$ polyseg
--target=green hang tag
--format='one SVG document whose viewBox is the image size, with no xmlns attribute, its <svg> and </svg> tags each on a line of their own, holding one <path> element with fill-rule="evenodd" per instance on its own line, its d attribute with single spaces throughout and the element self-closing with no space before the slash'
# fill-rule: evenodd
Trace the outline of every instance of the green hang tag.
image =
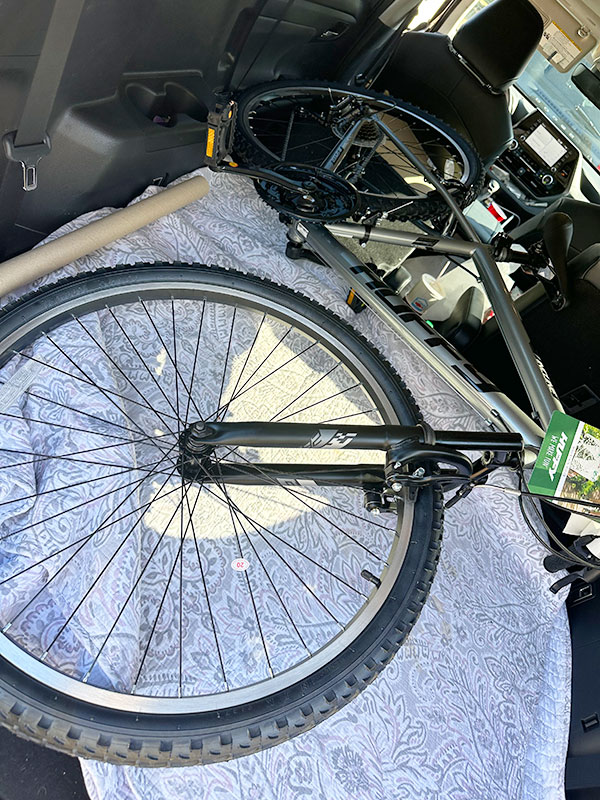
<svg viewBox="0 0 600 800">
<path fill-rule="evenodd" d="M 594 427 L 556 410 L 552 416 L 538 456 L 528 484 L 529 491 L 543 495 L 558 497 L 573 501 L 582 499 L 593 502 L 600 502 L 600 429 Z"/>
</svg>

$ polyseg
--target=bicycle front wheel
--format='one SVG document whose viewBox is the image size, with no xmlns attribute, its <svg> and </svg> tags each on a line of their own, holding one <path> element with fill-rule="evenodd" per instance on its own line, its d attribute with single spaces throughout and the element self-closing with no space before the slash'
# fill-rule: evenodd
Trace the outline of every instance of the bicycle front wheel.
<svg viewBox="0 0 600 800">
<path fill-rule="evenodd" d="M 22 736 L 74 755 L 143 766 L 179 766 L 225 760 L 266 748 L 308 729 L 345 704 L 375 677 L 397 650 L 416 619 L 433 578 L 441 532 L 441 497 L 430 487 L 400 504 L 394 513 L 368 514 L 361 488 L 270 479 L 267 469 L 262 486 L 230 485 L 198 470 L 190 477 L 183 467 L 181 442 L 191 424 L 200 420 L 414 424 L 420 418 L 413 401 L 390 365 L 351 328 L 305 297 L 256 277 L 197 265 L 137 265 L 77 276 L 23 298 L 0 315 L 0 502 L 3 512 L 0 530 L 0 719 Z M 221 466 L 298 463 L 297 450 L 219 447 L 214 455 Z M 381 453 L 321 449 L 302 450 L 302 462 L 355 464 L 383 457 Z"/>
<path fill-rule="evenodd" d="M 318 82 L 297 83 L 278 81 L 250 89 L 238 97 L 235 149 L 238 160 L 248 165 L 269 166 L 291 162 L 308 167 L 322 167 L 336 150 L 344 136 L 356 123 L 362 121 L 352 144 L 342 159 L 335 162 L 334 171 L 355 186 L 359 196 L 358 216 L 368 217 L 379 213 L 392 220 L 427 220 L 448 212 L 444 201 L 393 141 L 383 134 L 373 120 L 379 119 L 395 134 L 415 157 L 429 168 L 464 207 L 481 189 L 484 173 L 480 158 L 469 143 L 448 125 L 427 112 L 401 100 L 367 90 L 352 90 L 345 86 L 328 85 Z"/>
</svg>

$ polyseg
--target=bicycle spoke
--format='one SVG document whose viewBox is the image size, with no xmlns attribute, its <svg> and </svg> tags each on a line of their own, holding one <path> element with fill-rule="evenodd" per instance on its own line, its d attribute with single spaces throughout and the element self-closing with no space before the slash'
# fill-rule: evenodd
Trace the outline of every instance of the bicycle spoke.
<svg viewBox="0 0 600 800">
<path fill-rule="evenodd" d="M 153 637 L 162 611 L 172 578 L 179 558 L 181 558 L 184 538 L 182 538 L 172 567 L 170 571 L 164 591 L 162 595 L 158 610 L 154 620 L 146 646 L 130 693 L 134 694 L 137 687 L 150 646 Z M 183 497 L 179 502 L 165 529 L 166 530 L 179 511 L 179 507 L 183 502 Z M 185 495 L 189 491 L 186 488 Z"/>
<path fill-rule="evenodd" d="M 93 533 L 84 536 L 57 550 L 45 557 L 5 579 L 0 581 L 0 585 L 8 582 L 38 566 L 46 561 L 59 555 L 79 543 L 90 540 L 95 534 Z M 141 504 L 141 505 L 115 519 L 103 526 L 102 530 L 105 530 L 130 516 L 138 511 L 147 504 Z M 160 499 L 163 499 L 180 490 L 178 486 L 163 494 Z M 147 478 L 147 476 L 135 481 L 136 485 L 135 492 L 143 483 Z M 170 473 L 160 472 L 155 474 L 163 474 L 173 475 L 173 471 Z M 155 502 L 157 498 L 156 495 L 151 502 Z"/>
<path fill-rule="evenodd" d="M 89 498 L 67 509 L 64 509 L 48 517 L 43 520 L 39 520 L 10 533 L 0 537 L 0 542 L 19 534 L 39 525 L 45 524 L 65 514 L 78 509 L 90 503 Z M 137 481 L 139 479 L 135 479 L 133 481 L 103 493 L 94 497 L 94 500 L 98 500 L 115 493 Z M 146 480 L 148 476 L 146 476 L 141 480 Z"/>
<path fill-rule="evenodd" d="M 327 607 L 323 603 L 320 599 L 302 578 L 298 572 L 293 568 L 279 552 L 264 536 L 259 529 L 262 528 L 269 533 L 273 533 L 259 523 L 255 523 L 245 514 L 235 505 L 236 510 L 245 517 L 255 531 L 267 545 L 272 550 L 291 572 L 295 575 L 305 588 L 341 629 L 343 625 Z M 207 487 L 205 486 L 206 491 L 222 503 L 228 505 L 226 500 L 223 499 Z"/>
<path fill-rule="evenodd" d="M 263 313 L 261 321 L 258 327 L 251 346 L 247 354 L 241 369 L 239 373 L 230 396 L 230 400 L 225 403 L 223 407 L 223 413 L 218 416 L 218 421 L 222 421 L 229 407 L 230 402 L 235 396 L 240 382 L 255 346 L 267 314 Z"/>
<path fill-rule="evenodd" d="M 166 354 L 175 370 L 176 381 L 178 377 L 184 387 L 187 391 L 194 409 L 201 419 L 201 413 L 195 402 L 191 393 L 191 386 L 189 389 L 182 377 L 177 366 L 176 360 L 174 361 L 169 350 L 166 346 L 162 337 L 143 300 L 140 297 L 140 302 L 158 337 L 164 349 Z M 177 409 L 177 417 L 179 421 L 179 412 Z"/>
<path fill-rule="evenodd" d="M 234 307 L 232 318 L 230 331 L 224 363 L 222 376 L 217 404 L 217 409 L 216 416 L 218 420 L 218 411 L 221 407 L 221 402 L 226 375 L 227 366 L 228 364 L 231 345 L 235 322 L 237 307 Z"/>
<path fill-rule="evenodd" d="M 249 382 L 260 369 L 268 360 L 270 357 L 278 348 L 283 342 L 292 330 L 291 324 L 281 339 L 277 341 L 277 342 L 270 351 L 263 359 L 260 364 L 256 367 L 240 388 L 237 394 L 232 396 L 227 403 L 228 407 L 232 402 L 239 397 Z M 215 413 L 214 411 L 214 415 L 218 415 L 223 409 L 218 407 Z"/>
<path fill-rule="evenodd" d="M 79 318 L 73 316 L 73 318 L 82 328 L 97 346 L 103 354 L 125 379 L 127 382 L 141 398 L 145 401 L 145 397 L 136 385 L 131 380 L 123 370 L 101 345 L 82 322 Z M 151 409 L 170 433 L 174 433 L 162 415 L 155 409 Z"/>
<path fill-rule="evenodd" d="M 282 422 L 291 417 L 313 408 L 325 402 L 332 400 L 336 397 L 340 396 L 353 389 L 360 387 L 360 383 L 355 383 L 327 397 L 310 404 L 311 405 L 306 406 L 301 409 L 294 411 L 279 419 L 278 422 Z"/>
<path fill-rule="evenodd" d="M 0 416 L 17 419 L 23 421 L 41 424 L 63 429 L 72 430 L 70 431 L 85 433 L 89 435 L 100 436 L 112 439 L 118 439 L 122 441 L 131 442 L 132 440 L 125 437 L 114 434 L 109 434 L 105 432 L 95 431 L 61 423 L 53 422 L 48 421 L 3 411 L 0 411 Z M 145 432 L 140 429 L 143 434 Z"/>
<path fill-rule="evenodd" d="M 35 459 L 29 462 L 25 462 L 23 463 L 37 464 L 44 460 L 56 460 L 67 461 L 71 463 L 92 465 L 101 467 L 101 466 L 113 468 L 117 469 L 121 468 L 125 469 L 123 464 L 66 457 L 62 456 L 49 455 L 39 459 Z M 142 466 L 138 466 L 134 467 L 128 467 L 127 470 L 152 472 L 152 469 Z M 21 454 L 28 454 L 27 451 L 21 451 Z M 43 491 L 34 496 L 43 495 Z M 8 465 L 13 467 L 18 465 Z M 72 488 L 70 487 L 60 487 L 63 488 Z M 31 455 L 36 455 L 35 453 L 31 453 Z M 18 502 L 16 500 L 9 502 Z M 21 499 L 28 499 L 26 498 L 18 498 Z"/>
<path fill-rule="evenodd" d="M 304 497 L 329 507 L 361 521 L 362 522 L 393 533 L 396 528 L 374 522 L 373 520 L 350 511 L 340 506 L 336 506 L 316 496 L 305 494 L 296 489 L 292 491 L 302 497 Z M 254 497 L 258 497 L 262 500 L 265 498 L 261 495 L 256 495 L 250 492 L 246 487 L 244 493 Z M 222 466 L 235 466 L 235 462 L 220 461 Z M 264 470 L 265 474 L 268 474 L 268 470 Z"/>
<path fill-rule="evenodd" d="M 270 676 L 273 677 L 273 670 L 267 647 L 266 642 L 256 604 L 249 576 L 245 569 L 244 574 L 254 613 L 267 663 Z M 228 505 L 230 516 L 235 534 L 239 555 L 243 559 L 244 555 L 242 546 L 236 525 L 237 513 L 235 519 L 233 513 L 232 504 L 225 486 L 223 484 L 222 489 Z M 242 525 L 243 533 L 246 533 Z"/>
<path fill-rule="evenodd" d="M 87 682 L 93 669 L 123 614 L 129 602 L 133 596 L 154 556 L 159 548 L 166 535 L 168 529 L 178 510 L 178 505 L 168 522 L 146 561 L 134 583 L 110 629 L 102 643 L 92 662 L 82 680 L 83 682 Z M 180 491 L 179 486 L 162 496 L 163 498 Z"/>
<path fill-rule="evenodd" d="M 142 407 L 146 410 L 152 411 L 152 408 L 146 403 L 141 403 L 133 399 L 108 388 L 99 386 L 96 382 L 82 378 L 56 366 L 42 361 L 35 357 L 19 351 L 13 350 L 11 352 L 16 355 L 38 363 L 77 381 L 93 387 L 103 394 L 108 393 L 125 401 L 136 405 Z M 132 420 L 123 410 L 121 407 L 117 406 L 122 414 L 128 419 Z M 168 413 L 164 416 L 172 417 Z M 176 419 L 176 417 L 171 418 Z"/>
<path fill-rule="evenodd" d="M 100 416 L 73 407 L 34 392 L 33 393 L 28 387 L 23 394 L 43 401 L 50 404 L 90 418 L 124 430 L 131 434 L 131 429 L 127 426 L 115 422 Z M 5 386 L 8 382 L 0 382 L 0 386 Z"/>
<path fill-rule="evenodd" d="M 167 396 L 162 387 L 146 363 L 146 362 L 133 342 L 122 326 L 115 313 L 108 306 L 106 308 L 123 334 L 130 346 L 149 376 L 157 387 L 168 404 L 175 414 L 174 420 L 175 419 L 179 421 L 178 411 L 173 405 L 171 401 Z"/>
<path fill-rule="evenodd" d="M 40 595 L 47 587 L 66 567 L 77 555 L 83 548 L 87 541 L 70 556 L 50 579 L 46 583 L 28 602 L 2 629 L 3 634 L 13 625 L 15 621 Z M 138 484 L 132 490 L 110 513 L 94 531 L 94 535 L 100 530 L 110 518 L 138 489 Z M 163 459 L 156 463 L 157 465 L 161 463 Z"/>
<path fill-rule="evenodd" d="M 311 390 L 323 380 L 328 377 L 341 365 L 341 361 L 339 361 L 325 373 L 324 373 L 308 387 L 303 391 L 299 395 L 289 402 L 272 416 L 269 421 L 271 422 L 275 421 L 280 414 L 281 414 Z"/>
<path fill-rule="evenodd" d="M 156 496 L 143 505 L 144 510 L 137 518 L 112 555 L 96 577 L 84 595 L 77 604 L 65 621 L 46 649 L 41 658 L 42 662 L 69 624 L 98 584 L 98 583 L 142 520 L 146 509 L 150 507 L 160 495 L 160 493 L 170 478 L 174 473 L 176 468 L 173 468 L 170 474 L 163 483 Z"/>
<path fill-rule="evenodd" d="M 203 300 L 201 317 L 199 324 L 193 363 L 190 381 L 190 390 L 189 390 L 185 413 L 184 428 L 186 428 L 188 423 L 189 413 L 191 400 L 191 396 L 193 388 L 200 343 L 205 310 L 206 301 Z M 200 416 L 200 421 L 204 421 L 202 416 Z"/>
<path fill-rule="evenodd" d="M 33 459 L 25 461 L 0 465 L 0 471 L 13 468 L 32 464 L 36 464 L 46 460 L 58 459 L 71 460 L 77 461 L 79 459 L 72 459 L 71 456 L 83 455 L 95 452 L 127 446 L 152 441 L 154 446 L 159 447 L 155 439 L 163 437 L 148 436 L 143 438 L 122 441 L 115 444 L 103 445 L 78 451 L 73 451 L 63 454 L 50 454 L 38 453 L 31 451 L 25 451 L 21 449 L 16 450 L 0 447 L 0 452 L 34 456 Z M 82 463 L 88 463 L 93 464 L 98 462 L 82 460 Z M 164 446 L 168 446 L 166 442 Z"/>
<path fill-rule="evenodd" d="M 314 342 L 313 343 L 304 348 L 301 352 L 297 353 L 282 364 L 275 368 L 266 375 L 259 379 L 249 387 L 238 392 L 237 396 L 233 398 L 229 401 L 230 403 L 250 391 L 263 382 L 274 375 L 281 369 L 289 365 L 293 361 L 313 348 L 318 343 Z M 219 409 L 213 413 L 218 414 Z"/>
<path fill-rule="evenodd" d="M 293 107 L 289 118 L 286 130 L 280 158 L 281 161 L 285 161 L 288 150 L 289 143 L 292 129 L 294 124 L 295 112 L 295 107 Z"/>
<path fill-rule="evenodd" d="M 260 522 L 257 522 L 247 515 L 237 504 L 233 504 L 239 513 L 243 515 L 248 522 L 254 526 L 257 525 L 283 543 L 324 571 L 357 594 L 366 597 L 362 592 L 349 584 L 342 578 L 329 570 L 293 545 L 280 537 L 271 530 L 262 525 Z M 207 477 L 211 477 L 216 480 L 214 476 L 211 476 L 203 465 L 199 464 L 200 469 Z M 216 496 L 209 487 L 203 484 L 206 491 L 214 496 Z M 217 480 L 216 484 L 224 494 L 225 492 Z M 328 523 L 336 527 L 335 524 L 323 517 Z M 287 488 L 276 482 L 274 483 L 281 488 Z M 319 514 L 319 512 L 309 507 L 314 513 Z M 357 542 L 355 543 L 359 544 L 361 543 Z M 368 549 L 364 546 L 365 549 Z"/>
<path fill-rule="evenodd" d="M 179 413 L 179 371 L 175 365 L 175 387 L 176 399 L 175 404 L 177 409 L 178 423 L 178 435 L 181 435 L 182 430 L 181 425 L 181 417 Z M 172 296 L 171 298 L 171 310 L 173 333 L 172 332 L 173 341 L 174 363 L 176 366 L 177 362 L 177 342 L 175 320 L 174 301 Z M 188 392 L 188 397 L 191 397 L 191 391 Z"/>
<path fill-rule="evenodd" d="M 379 556 L 331 520 L 326 517 L 303 500 L 299 500 L 310 510 L 344 535 L 353 541 L 372 556 L 381 562 L 386 563 L 385 557 Z M 237 456 L 254 468 L 269 481 L 270 484 L 284 490 L 295 497 L 294 491 L 291 487 L 287 486 L 276 479 L 270 477 L 267 472 L 261 469 L 257 463 L 248 459 L 238 451 Z"/>
<path fill-rule="evenodd" d="M 189 500 L 186 492 L 186 503 L 188 507 L 188 515 L 190 520 L 195 549 L 205 597 L 207 604 L 211 625 L 223 678 L 223 682 L 227 691 L 229 691 L 229 684 L 227 680 L 222 652 L 219 644 L 214 614 L 211 605 L 207 586 L 205 573 L 203 567 L 195 528 L 193 520 L 193 513 L 200 494 L 198 493 L 191 513 L 189 509 Z"/>
<path fill-rule="evenodd" d="M 377 408 L 371 408 L 373 409 L 363 410 L 349 414 L 321 421 L 320 424 L 327 424 L 332 422 L 336 422 L 341 420 L 351 418 L 357 416 L 367 415 L 368 414 L 375 413 L 380 414 Z"/>
<path fill-rule="evenodd" d="M 145 431 L 141 427 L 131 416 L 127 415 L 123 407 L 119 405 L 116 401 L 111 398 L 109 394 L 102 389 L 96 384 L 95 385 L 106 398 L 113 405 L 125 416 L 126 416 L 133 425 L 144 435 Z M 77 364 L 75 362 L 48 334 L 44 334 L 45 338 L 53 344 L 56 348 L 75 368 L 79 370 L 91 384 L 92 380 L 88 374 Z"/>
<path fill-rule="evenodd" d="M 312 654 L 300 632 L 290 612 L 284 602 L 279 591 L 276 587 L 251 538 L 243 526 L 241 526 L 247 540 L 262 569 L 278 599 L 285 613 L 293 627 L 304 648 L 309 656 Z M 237 515 L 237 511 L 233 508 L 233 513 Z"/>
<path fill-rule="evenodd" d="M 183 555 L 180 556 L 179 563 L 179 655 L 178 693 L 178 697 L 182 697 L 183 671 Z M 180 531 L 180 546 L 183 550 L 183 541 L 185 537 L 184 528 L 184 509 L 183 502 L 185 493 L 183 479 L 181 485 Z"/>
<path fill-rule="evenodd" d="M 41 491 L 38 491 L 33 494 L 0 502 L 0 507 L 22 501 L 36 498 L 52 494 L 58 491 L 62 491 L 84 485 L 88 485 L 100 481 L 115 477 L 118 477 L 118 475 L 130 472 L 144 470 L 149 465 L 144 465 L 141 467 L 123 467 L 117 472 L 106 475 L 98 476 L 94 478 L 88 478 L 69 484 Z M 153 471 L 151 468 L 149 471 Z"/>
</svg>

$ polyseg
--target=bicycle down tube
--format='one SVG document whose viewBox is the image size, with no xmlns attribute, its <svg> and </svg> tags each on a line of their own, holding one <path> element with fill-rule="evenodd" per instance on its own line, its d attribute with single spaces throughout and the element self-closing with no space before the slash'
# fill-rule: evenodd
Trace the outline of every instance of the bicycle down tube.
<svg viewBox="0 0 600 800">
<path fill-rule="evenodd" d="M 338 273 L 368 307 L 375 312 L 459 394 L 482 416 L 488 425 L 505 426 L 506 430 L 520 434 L 526 447 L 538 448 L 544 435 L 543 429 L 493 384 L 476 370 L 456 349 L 429 326 L 372 270 L 337 241 L 333 233 L 360 239 L 364 226 L 339 224 L 323 226 L 312 223 L 295 221 L 290 227 L 289 233 L 291 240 L 304 245 Z M 522 363 L 516 364 L 543 427 L 547 426 L 552 410 L 560 408 L 560 404 L 549 388 L 529 344 L 528 338 L 523 328 L 523 338 L 518 343 L 518 353 L 527 366 L 527 370 L 522 370 Z M 373 229 L 371 239 L 404 245 L 426 247 L 441 252 L 474 256 L 479 243 L 443 239 L 408 233 Z M 496 316 L 505 324 L 500 328 L 508 339 L 509 349 L 513 355 L 513 339 L 520 337 L 519 325 L 508 324 L 516 313 L 508 296 L 499 291 L 493 291 L 491 300 Z M 486 289 L 496 278 L 490 269 L 481 277 Z"/>
<path fill-rule="evenodd" d="M 562 408 L 542 364 L 533 352 L 526 331 L 514 306 L 496 263 L 489 250 L 481 241 L 480 237 L 455 200 L 432 171 L 409 149 L 377 114 L 371 117 L 378 127 L 435 188 L 443 197 L 467 239 L 475 245 L 471 256 L 477 268 L 495 313 L 500 330 L 534 410 L 545 429 L 548 425 L 553 412 Z"/>
<path fill-rule="evenodd" d="M 491 247 L 482 243 L 465 241 L 427 235 L 418 235 L 386 229 L 372 230 L 366 226 L 343 224 L 327 225 L 329 231 L 341 237 L 347 236 L 365 241 L 371 238 L 376 241 L 419 248 L 448 255 L 456 255 L 472 258 L 486 291 L 500 329 L 532 405 L 544 427 L 548 425 L 553 412 L 557 410 L 563 410 L 549 379 L 532 350 L 528 335 L 518 314 L 515 309 L 501 274 L 492 255 Z"/>
</svg>

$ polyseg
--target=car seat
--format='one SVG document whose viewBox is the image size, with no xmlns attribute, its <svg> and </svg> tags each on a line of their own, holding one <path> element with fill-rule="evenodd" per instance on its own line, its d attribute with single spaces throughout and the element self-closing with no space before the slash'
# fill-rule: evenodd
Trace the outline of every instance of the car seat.
<svg viewBox="0 0 600 800">
<path fill-rule="evenodd" d="M 477 13 L 460 28 L 452 39 L 440 33 L 409 31 L 401 36 L 395 53 L 377 81 L 376 88 L 389 91 L 391 95 L 408 101 L 436 115 L 472 142 L 486 166 L 492 163 L 512 138 L 512 125 L 506 91 L 524 69 L 540 41 L 543 30 L 543 21 L 537 10 L 526 0 L 496 0 Z"/>
</svg>

